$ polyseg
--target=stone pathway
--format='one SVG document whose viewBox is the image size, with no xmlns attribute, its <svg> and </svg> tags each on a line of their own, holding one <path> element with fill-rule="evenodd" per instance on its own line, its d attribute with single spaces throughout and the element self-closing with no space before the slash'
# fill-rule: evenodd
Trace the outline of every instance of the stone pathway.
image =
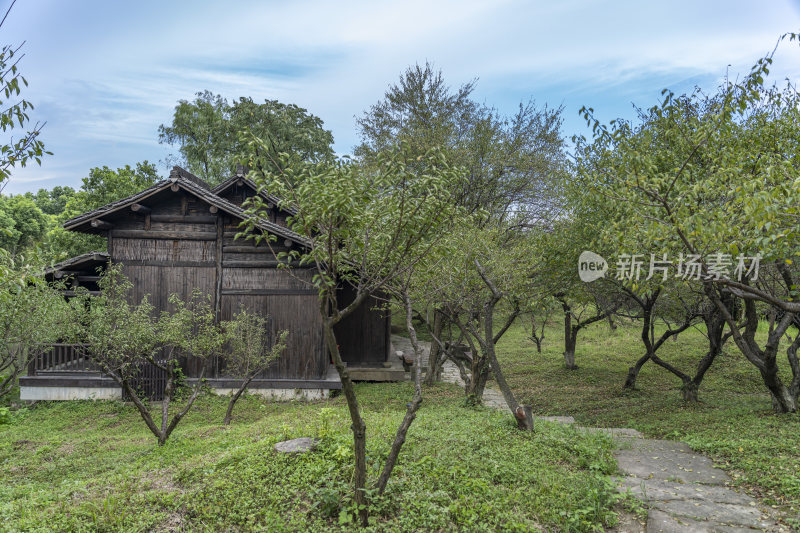
<svg viewBox="0 0 800 533">
<path fill-rule="evenodd" d="M 762 510 L 755 499 L 729 488 L 731 479 L 725 472 L 715 467 L 709 458 L 695 452 L 683 442 L 644 438 L 640 432 L 629 428 L 592 428 L 576 426 L 581 431 L 606 433 L 613 438 L 617 446 L 614 454 L 623 477 L 617 478 L 621 492 L 629 491 L 648 508 L 646 528 L 634 520 L 613 529 L 620 533 L 640 532 L 655 533 L 680 533 L 721 532 L 732 533 L 760 531 L 777 532 L 789 532 L 788 528 L 782 527 L 768 514 Z M 487 387 L 483 399 L 485 405 L 500 409 L 508 408 L 499 390 Z M 455 364 L 447 360 L 442 371 L 441 380 L 463 386 L 459 371 Z M 414 353 L 408 338 L 392 335 L 393 349 L 408 354 Z M 537 420 L 546 420 L 568 424 L 575 424 L 571 416 L 557 417 L 537 417 Z M 427 369 L 429 343 L 421 342 L 423 349 L 422 368 Z"/>
</svg>

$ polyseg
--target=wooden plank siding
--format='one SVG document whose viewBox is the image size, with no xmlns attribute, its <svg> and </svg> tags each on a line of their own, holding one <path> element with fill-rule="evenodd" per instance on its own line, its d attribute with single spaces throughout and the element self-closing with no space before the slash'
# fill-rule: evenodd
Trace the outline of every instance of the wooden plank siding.
<svg viewBox="0 0 800 533">
<path fill-rule="evenodd" d="M 158 312 L 169 309 L 168 296 L 174 293 L 187 300 L 195 288 L 213 296 L 214 309 L 220 320 L 228 320 L 241 308 L 271 316 L 270 325 L 272 336 L 284 328 L 290 331 L 286 351 L 261 378 L 270 379 L 323 379 L 327 373 L 330 359 L 324 346 L 316 292 L 309 284 L 311 273 L 305 269 L 288 271 L 275 268 L 276 257 L 265 243 L 257 245 L 251 240 L 235 239 L 239 221 L 221 212 L 211 215 L 210 205 L 180 191 L 157 195 L 147 201 L 150 213 L 144 214 L 127 210 L 106 218 L 114 227 L 108 232 L 109 254 L 112 262 L 121 263 L 125 274 L 134 285 L 132 297 L 137 301 L 147 295 Z M 187 377 L 198 377 L 201 369 L 201 362 L 189 357 L 181 362 Z M 216 361 L 209 377 L 224 377 L 224 361 Z M 275 253 L 288 250 L 281 238 L 273 246 Z"/>
</svg>

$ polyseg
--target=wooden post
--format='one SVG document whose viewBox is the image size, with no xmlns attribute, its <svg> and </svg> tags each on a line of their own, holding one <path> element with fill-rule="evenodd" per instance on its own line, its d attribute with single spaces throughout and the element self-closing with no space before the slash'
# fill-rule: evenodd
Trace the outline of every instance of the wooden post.
<svg viewBox="0 0 800 533">
<path fill-rule="evenodd" d="M 222 287 L 223 265 L 223 243 L 224 231 L 223 218 L 221 215 L 217 217 L 216 228 L 217 232 L 216 249 L 216 256 L 215 295 L 214 299 L 215 305 L 215 319 L 218 324 L 221 319 L 221 297 Z"/>
</svg>

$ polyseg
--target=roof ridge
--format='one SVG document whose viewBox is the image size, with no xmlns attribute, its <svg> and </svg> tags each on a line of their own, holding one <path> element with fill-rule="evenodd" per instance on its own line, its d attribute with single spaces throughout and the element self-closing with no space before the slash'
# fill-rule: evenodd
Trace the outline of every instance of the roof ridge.
<svg viewBox="0 0 800 533">
<path fill-rule="evenodd" d="M 201 186 L 206 189 L 211 190 L 211 188 L 208 182 L 177 165 L 175 165 L 170 172 L 169 178 L 172 180 L 179 178 L 183 178 L 193 182 Z"/>
<path fill-rule="evenodd" d="M 280 208 L 292 215 L 296 215 L 298 212 L 295 207 L 285 202 L 285 200 L 275 194 L 258 191 L 259 187 L 256 183 L 245 175 L 239 175 L 238 174 L 230 177 L 211 189 L 215 194 L 219 194 L 231 186 L 236 181 L 241 180 L 260 195 L 277 206 L 280 205 Z"/>
<path fill-rule="evenodd" d="M 136 202 L 142 198 L 150 196 L 169 186 L 177 184 L 201 199 L 224 210 L 242 220 L 246 220 L 247 216 L 242 208 L 218 195 L 201 184 L 177 172 L 168 179 L 163 180 L 140 192 L 128 197 L 106 205 L 63 222 L 64 229 L 72 229 L 85 222 L 114 212 Z M 308 239 L 290 229 L 262 218 L 257 222 L 256 226 L 271 233 L 290 239 L 302 244 L 309 244 Z"/>
</svg>

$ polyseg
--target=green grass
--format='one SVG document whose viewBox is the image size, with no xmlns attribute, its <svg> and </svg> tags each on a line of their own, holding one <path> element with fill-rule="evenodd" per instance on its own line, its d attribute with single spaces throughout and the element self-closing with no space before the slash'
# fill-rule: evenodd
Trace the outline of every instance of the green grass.
<svg viewBox="0 0 800 533">
<path fill-rule="evenodd" d="M 649 362 L 643 367 L 637 382 L 637 390 L 625 393 L 622 388 L 628 369 L 644 352 L 636 324 L 625 324 L 612 331 L 605 322 L 594 325 L 580 333 L 576 355 L 579 370 L 569 371 L 564 367 L 562 330 L 556 322 L 547 331 L 542 353 L 538 354 L 521 326 L 514 327 L 500 342 L 498 353 L 508 380 L 525 401 L 531 403 L 538 414 L 574 416 L 580 424 L 596 426 L 637 428 L 648 436 L 683 440 L 696 450 L 707 453 L 732 476 L 734 482 L 780 510 L 795 527 L 800 527 L 800 416 L 796 414 L 776 415 L 772 413 L 771 401 L 758 372 L 741 354 L 731 341 L 709 371 L 701 387 L 698 404 L 687 404 L 680 397 L 680 380 L 665 370 Z M 706 339 L 699 330 L 687 330 L 676 342 L 668 341 L 658 353 L 690 375 L 706 350 Z M 783 355 L 781 374 L 785 382 L 791 375 Z"/>
<path fill-rule="evenodd" d="M 204 396 L 164 447 L 158 448 L 133 408 L 118 402 L 39 403 L 35 408 L 3 414 L 0 424 L 0 531 L 251 531 L 347 531 L 350 505 L 351 437 L 343 398 L 313 403 L 275 403 L 249 396 L 240 401 L 232 427 L 220 427 L 227 399 Z M 517 431 L 507 413 L 463 407 L 463 392 L 452 386 L 440 385 L 426 391 L 426 400 L 412 429 L 386 496 L 372 499 L 372 531 L 525 531 L 541 528 L 585 532 L 614 523 L 616 499 L 607 477 L 615 470 L 608 439 L 541 422 L 533 435 Z M 733 476 L 734 482 L 780 510 L 789 524 L 800 525 L 800 416 L 772 414 L 770 400 L 756 371 L 731 344 L 710 370 L 700 390 L 700 403 L 692 405 L 682 401 L 677 378 L 649 362 L 641 371 L 636 392 L 622 392 L 626 370 L 642 353 L 636 326 L 626 325 L 612 332 L 604 322 L 581 332 L 577 353 L 578 371 L 564 369 L 559 324 L 550 327 L 540 355 L 518 325 L 500 342 L 498 353 L 512 387 L 539 414 L 568 414 L 584 425 L 633 427 L 652 437 L 679 439 L 710 455 Z M 411 393 L 410 384 L 359 384 L 368 426 L 368 458 L 371 479 L 375 479 Z M 706 348 L 703 334 L 691 330 L 663 347 L 662 357 L 690 372 Z M 320 437 L 319 449 L 311 454 L 288 456 L 273 452 L 274 442 L 301 436 Z"/>
<path fill-rule="evenodd" d="M 0 425 L 0 530 L 7 531 L 332 531 L 352 529 L 344 520 L 350 516 L 351 435 L 343 398 L 313 403 L 273 403 L 251 396 L 240 401 L 233 424 L 227 428 L 220 426 L 227 399 L 205 396 L 163 447 L 158 447 L 133 408 L 118 402 L 69 402 L 42 404 L 14 413 L 9 424 Z M 585 532 L 614 522 L 616 515 L 611 511 L 617 500 L 606 476 L 615 469 L 607 438 L 581 435 L 568 427 L 542 423 L 534 435 L 517 431 L 509 415 L 485 408 L 464 408 L 461 390 L 443 384 L 430 390 L 409 435 L 385 498 L 373 498 L 371 531 L 528 531 L 542 528 Z M 368 426 L 368 458 L 371 479 L 375 479 L 412 391 L 409 383 L 397 384 L 363 384 L 358 387 Z M 273 451 L 274 442 L 302 436 L 321 437 L 319 449 L 311 454 L 283 455 Z"/>
</svg>

